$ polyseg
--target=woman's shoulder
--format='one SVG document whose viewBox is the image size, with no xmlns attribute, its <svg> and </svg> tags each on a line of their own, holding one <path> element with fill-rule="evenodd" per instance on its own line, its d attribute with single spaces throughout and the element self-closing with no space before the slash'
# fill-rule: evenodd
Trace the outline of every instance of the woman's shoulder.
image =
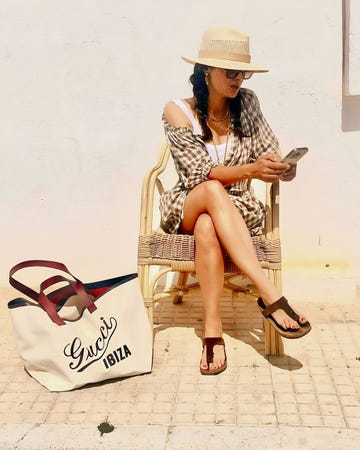
<svg viewBox="0 0 360 450">
<path fill-rule="evenodd" d="M 241 94 L 241 98 L 244 106 L 255 108 L 259 107 L 259 101 L 257 96 L 253 90 L 246 88 L 241 88 L 240 92 Z"/>
<path fill-rule="evenodd" d="M 175 100 L 170 101 L 165 105 L 163 113 L 163 117 L 167 123 L 173 126 L 180 127 L 191 127 L 192 125 L 187 114 L 184 109 L 185 107 L 190 112 L 194 113 L 194 102 L 192 98 L 187 99 Z"/>
</svg>

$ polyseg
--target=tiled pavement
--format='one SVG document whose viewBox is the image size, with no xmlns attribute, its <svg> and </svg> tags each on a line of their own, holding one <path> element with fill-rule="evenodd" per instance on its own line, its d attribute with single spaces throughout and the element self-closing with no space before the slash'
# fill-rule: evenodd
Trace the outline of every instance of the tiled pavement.
<svg viewBox="0 0 360 450">
<path fill-rule="evenodd" d="M 50 393 L 24 372 L 22 363 L 16 351 L 16 343 L 6 304 L 15 295 L 9 289 L 1 291 L 0 310 L 0 449 L 80 448 L 197 449 L 227 448 L 232 449 L 292 448 L 315 449 L 360 448 L 360 298 L 353 304 L 320 304 L 316 302 L 296 305 L 311 319 L 313 329 L 309 335 L 301 339 L 285 342 L 285 357 L 266 357 L 263 352 L 264 345 L 261 316 L 251 295 L 224 293 L 222 308 L 223 323 L 228 359 L 228 369 L 220 375 L 212 377 L 201 376 L 198 367 L 201 349 L 202 323 L 202 307 L 198 290 L 192 290 L 181 305 L 173 305 L 169 299 L 158 304 L 155 313 L 156 330 L 153 372 L 146 375 L 119 380 L 68 392 Z M 105 421 L 116 427 L 112 433 L 101 435 L 97 427 Z"/>
</svg>

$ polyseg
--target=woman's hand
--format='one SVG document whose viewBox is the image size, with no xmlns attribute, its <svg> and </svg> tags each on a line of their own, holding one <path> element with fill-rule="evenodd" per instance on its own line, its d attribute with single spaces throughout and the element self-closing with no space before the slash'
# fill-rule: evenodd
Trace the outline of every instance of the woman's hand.
<svg viewBox="0 0 360 450">
<path fill-rule="evenodd" d="M 295 177 L 296 176 L 297 164 L 291 164 L 289 169 L 288 169 L 281 175 L 280 180 L 283 181 L 292 181 Z"/>
<path fill-rule="evenodd" d="M 256 161 L 252 165 L 252 178 L 256 178 L 266 182 L 272 182 L 276 181 L 284 176 L 287 172 L 291 170 L 291 165 L 281 162 L 281 158 L 279 154 L 275 153 L 271 153 L 263 156 Z M 287 179 L 283 181 L 288 181 Z"/>
</svg>

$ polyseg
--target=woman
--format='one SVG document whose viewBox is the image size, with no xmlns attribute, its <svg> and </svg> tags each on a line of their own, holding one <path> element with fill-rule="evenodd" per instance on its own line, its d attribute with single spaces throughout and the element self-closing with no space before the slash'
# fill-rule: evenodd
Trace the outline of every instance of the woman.
<svg viewBox="0 0 360 450">
<path fill-rule="evenodd" d="M 204 33 L 198 59 L 182 58 L 195 66 L 190 80 L 193 86 L 193 97 L 168 103 L 165 107 L 163 117 L 166 134 L 179 178 L 175 187 L 162 195 L 160 203 L 163 230 L 169 233 L 193 234 L 195 239 L 195 268 L 203 299 L 205 318 L 205 326 L 200 370 L 202 374 L 215 374 L 225 370 L 227 365 L 220 313 L 220 301 L 224 280 L 224 251 L 228 254 L 237 267 L 253 281 L 261 295 L 258 302 L 260 308 L 273 326 L 285 337 L 293 338 L 302 336 L 312 329 L 304 316 L 299 316 L 288 304 L 286 300 L 263 272 L 255 254 L 251 237 L 262 232 L 264 213 L 264 207 L 247 188 L 249 180 L 255 178 L 268 182 L 292 180 L 296 174 L 296 167 L 281 162 L 278 142 L 261 112 L 256 95 L 250 90 L 242 88 L 242 82 L 256 72 L 268 71 L 250 63 L 249 39 L 246 34 L 226 28 L 211 28 Z"/>
</svg>

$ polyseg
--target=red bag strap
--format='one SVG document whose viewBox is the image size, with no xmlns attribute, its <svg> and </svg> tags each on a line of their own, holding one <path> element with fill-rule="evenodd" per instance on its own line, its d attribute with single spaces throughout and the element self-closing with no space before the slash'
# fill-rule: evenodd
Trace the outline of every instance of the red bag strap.
<svg viewBox="0 0 360 450">
<path fill-rule="evenodd" d="M 25 268 L 34 267 L 44 267 L 51 268 L 62 271 L 72 276 L 75 280 L 80 281 L 74 276 L 70 272 L 64 264 L 58 262 L 45 260 L 29 260 L 16 264 L 9 272 L 9 281 L 10 285 L 37 302 L 39 293 L 30 288 L 12 277 L 18 271 Z"/>
<path fill-rule="evenodd" d="M 96 306 L 89 295 L 86 291 L 81 281 L 72 274 L 71 273 L 64 264 L 55 261 L 39 260 L 30 260 L 19 263 L 12 268 L 9 273 L 9 281 L 12 286 L 37 302 L 41 305 L 53 322 L 59 325 L 64 325 L 65 323 L 60 317 L 56 309 L 57 303 L 50 300 L 44 292 L 48 288 L 62 281 L 68 282 L 76 294 L 78 294 L 84 305 L 90 312 L 96 311 Z M 40 286 L 40 293 L 37 292 L 15 279 L 13 276 L 19 270 L 31 267 L 44 267 L 51 268 L 65 272 L 75 279 L 71 280 L 61 275 L 55 275 L 43 281 Z"/>
</svg>

